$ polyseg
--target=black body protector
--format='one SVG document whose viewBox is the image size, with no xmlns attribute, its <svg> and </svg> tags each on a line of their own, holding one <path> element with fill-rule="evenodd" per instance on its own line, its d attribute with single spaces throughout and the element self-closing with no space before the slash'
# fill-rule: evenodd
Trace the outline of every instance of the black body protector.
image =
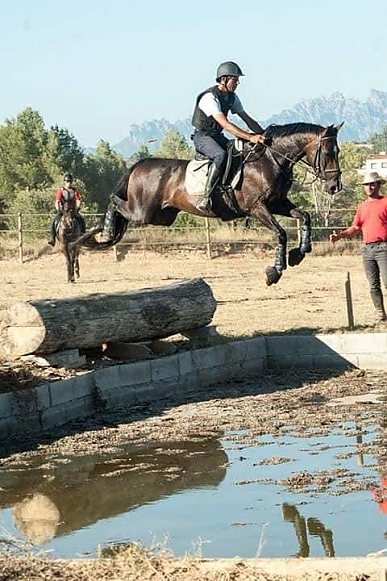
<svg viewBox="0 0 387 581">
<path fill-rule="evenodd" d="M 233 105 L 235 100 L 235 94 L 231 92 L 227 92 L 227 93 L 220 91 L 217 85 L 216 85 L 203 91 L 198 95 L 192 119 L 192 124 L 196 130 L 201 131 L 210 136 L 216 136 L 222 133 L 223 129 L 219 124 L 212 116 L 208 117 L 199 107 L 200 100 L 204 94 L 211 92 L 219 101 L 222 113 L 227 117 L 227 116 Z"/>
</svg>

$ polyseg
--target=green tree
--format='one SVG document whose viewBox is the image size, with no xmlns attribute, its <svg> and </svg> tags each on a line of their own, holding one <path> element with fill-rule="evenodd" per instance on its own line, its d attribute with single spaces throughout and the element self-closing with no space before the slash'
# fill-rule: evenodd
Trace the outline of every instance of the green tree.
<svg viewBox="0 0 387 581">
<path fill-rule="evenodd" d="M 108 142 L 101 140 L 97 143 L 96 153 L 86 155 L 84 160 L 82 169 L 80 173 L 84 188 L 84 194 L 89 203 L 93 203 L 97 204 L 99 210 L 105 211 L 109 201 L 110 194 L 114 192 L 116 184 L 127 168 L 125 161 L 122 155 L 113 150 Z"/>
<path fill-rule="evenodd" d="M 375 133 L 369 140 L 373 147 L 373 153 L 379 153 L 382 151 L 387 152 L 387 126 L 379 133 Z"/>
<path fill-rule="evenodd" d="M 154 154 L 154 157 L 168 158 L 179 159 L 192 159 L 193 155 L 193 149 L 189 146 L 185 137 L 180 134 L 176 129 L 172 129 L 166 133 L 159 147 Z"/>
</svg>

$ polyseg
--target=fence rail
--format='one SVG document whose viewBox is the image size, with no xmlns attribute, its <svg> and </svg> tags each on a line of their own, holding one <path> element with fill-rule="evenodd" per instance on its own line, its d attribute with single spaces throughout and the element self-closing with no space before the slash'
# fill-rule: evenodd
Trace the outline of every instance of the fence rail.
<svg viewBox="0 0 387 581">
<path fill-rule="evenodd" d="M 119 242 L 118 246 L 123 247 L 127 246 L 145 248 L 177 247 L 191 249 L 205 248 L 208 258 L 212 257 L 214 248 L 221 245 L 246 246 L 269 246 L 275 243 L 270 232 L 254 219 L 240 220 L 224 223 L 219 220 L 195 217 L 193 222 L 186 223 L 182 220 L 171 227 L 144 225 L 146 226 L 130 225 L 123 239 Z M 7 245 L 9 251 L 15 250 L 19 257 L 19 261 L 23 263 L 28 248 L 32 245 L 37 243 L 49 235 L 52 215 L 46 214 L 0 214 L 0 247 Z M 347 226 L 339 215 L 346 216 L 355 214 L 355 209 L 345 208 L 334 208 L 335 218 L 334 225 L 324 226 L 318 224 L 313 218 L 313 210 L 311 210 L 314 244 L 326 243 L 329 235 L 333 228 L 343 228 Z M 286 218 L 279 218 L 279 222 L 286 230 L 290 242 L 299 241 L 301 222 Z M 89 228 L 104 216 L 101 214 L 83 214 Z M 117 259 L 117 249 L 115 245 L 112 250 Z"/>
</svg>

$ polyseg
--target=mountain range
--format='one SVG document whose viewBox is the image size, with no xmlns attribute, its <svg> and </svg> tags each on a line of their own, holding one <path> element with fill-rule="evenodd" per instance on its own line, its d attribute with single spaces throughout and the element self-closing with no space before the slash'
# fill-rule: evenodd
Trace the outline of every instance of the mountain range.
<svg viewBox="0 0 387 581">
<path fill-rule="evenodd" d="M 339 135 L 341 141 L 366 142 L 374 133 L 382 131 L 387 125 L 387 92 L 372 89 L 368 98 L 365 102 L 352 98 L 346 98 L 343 94 L 336 92 L 327 97 L 320 97 L 300 102 L 293 107 L 285 110 L 264 120 L 259 121 L 264 128 L 273 123 L 278 124 L 284 124 L 302 121 L 324 125 L 337 124 L 346 121 Z M 192 132 L 191 117 L 173 122 L 164 119 L 156 119 L 139 124 L 130 124 L 128 135 L 122 140 L 111 147 L 126 158 L 136 152 L 142 145 L 146 145 L 151 153 L 157 148 L 165 135 L 170 129 L 175 129 L 190 142 L 190 136 Z"/>
</svg>

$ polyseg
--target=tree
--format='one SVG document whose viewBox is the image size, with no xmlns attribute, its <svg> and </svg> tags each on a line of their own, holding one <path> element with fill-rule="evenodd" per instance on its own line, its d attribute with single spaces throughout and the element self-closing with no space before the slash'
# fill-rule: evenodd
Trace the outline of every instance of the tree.
<svg viewBox="0 0 387 581">
<path fill-rule="evenodd" d="M 100 210 L 105 211 L 109 201 L 109 195 L 114 192 L 116 184 L 127 168 L 125 161 L 122 155 L 113 150 L 108 142 L 101 140 L 97 143 L 96 154 L 86 154 L 81 172 L 81 177 L 84 187 L 84 194 L 90 202 L 95 202 Z"/>
<path fill-rule="evenodd" d="M 159 149 L 154 153 L 154 157 L 168 158 L 179 159 L 192 159 L 193 155 L 193 149 L 188 145 L 187 141 L 184 136 L 179 133 L 176 129 L 172 129 L 166 133 L 163 140 L 160 145 Z"/>
<path fill-rule="evenodd" d="M 379 133 L 375 133 L 369 140 L 373 147 L 373 153 L 379 153 L 382 151 L 387 152 L 387 126 Z"/>
</svg>

